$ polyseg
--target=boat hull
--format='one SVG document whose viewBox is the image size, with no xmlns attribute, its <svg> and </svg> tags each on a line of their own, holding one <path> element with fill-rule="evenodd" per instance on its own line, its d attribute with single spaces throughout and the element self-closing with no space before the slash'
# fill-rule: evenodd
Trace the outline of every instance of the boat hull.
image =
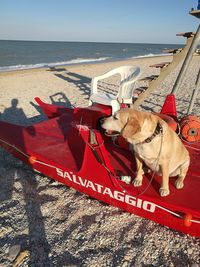
<svg viewBox="0 0 200 267">
<path fill-rule="evenodd" d="M 127 148 L 116 146 L 111 139 L 105 136 L 99 131 L 97 126 L 99 119 L 104 116 L 108 116 L 110 111 L 100 106 L 86 109 L 65 109 L 60 112 L 56 112 L 56 107 L 52 107 L 53 114 L 49 111 L 47 120 L 28 127 L 24 127 L 3 122 L 0 122 L 0 146 L 19 159 L 28 164 L 35 170 L 42 173 L 47 176 L 96 199 L 107 203 L 129 212 L 169 227 L 176 230 L 193 236 L 200 237 L 200 207 L 198 199 L 200 192 L 200 172 L 198 166 L 200 159 L 199 148 L 188 148 L 191 156 L 191 165 L 185 181 L 185 187 L 181 190 L 177 190 L 174 185 L 175 178 L 170 178 L 170 195 L 163 198 L 158 194 L 160 181 L 160 176 L 155 176 L 151 182 L 151 173 L 144 175 L 143 184 L 141 188 L 135 188 L 132 183 L 135 177 L 136 166 L 135 165 L 134 156 Z M 123 181 L 124 177 L 130 178 L 130 184 Z"/>
</svg>

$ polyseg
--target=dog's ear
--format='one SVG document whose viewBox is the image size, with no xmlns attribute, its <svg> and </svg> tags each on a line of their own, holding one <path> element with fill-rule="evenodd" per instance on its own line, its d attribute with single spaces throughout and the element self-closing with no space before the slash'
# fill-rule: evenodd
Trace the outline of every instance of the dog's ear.
<svg viewBox="0 0 200 267">
<path fill-rule="evenodd" d="M 122 133 L 122 136 L 125 138 L 130 138 L 135 134 L 140 131 L 141 131 L 141 127 L 138 121 L 139 120 L 137 120 L 133 118 L 132 118 L 128 120 L 127 124 L 124 129 Z"/>
</svg>

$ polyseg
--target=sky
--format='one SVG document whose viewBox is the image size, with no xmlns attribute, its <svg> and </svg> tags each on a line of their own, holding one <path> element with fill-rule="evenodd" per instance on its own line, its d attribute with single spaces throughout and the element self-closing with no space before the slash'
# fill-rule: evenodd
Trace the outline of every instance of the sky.
<svg viewBox="0 0 200 267">
<path fill-rule="evenodd" d="M 180 43 L 185 43 L 181 37 L 177 37 L 175 33 L 191 31 L 196 31 L 200 20 L 188 14 L 191 8 L 197 8 L 197 4 L 198 0 L 0 0 L 0 40 L 33 40 L 56 41 L 73 41 L 96 42 L 111 42 L 134 43 L 169 43 L 173 44 Z"/>
</svg>

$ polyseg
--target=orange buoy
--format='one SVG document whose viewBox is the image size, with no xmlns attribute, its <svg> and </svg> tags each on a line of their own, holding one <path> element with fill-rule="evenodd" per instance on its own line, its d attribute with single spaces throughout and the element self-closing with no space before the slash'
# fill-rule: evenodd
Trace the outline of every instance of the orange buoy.
<svg viewBox="0 0 200 267">
<path fill-rule="evenodd" d="M 191 219 L 192 221 L 192 215 L 190 214 L 185 214 L 184 219 L 184 224 L 186 227 L 190 227 L 192 223 Z"/>
<path fill-rule="evenodd" d="M 34 164 L 36 161 L 37 160 L 35 156 L 30 156 L 28 160 L 30 164 Z"/>
<path fill-rule="evenodd" d="M 200 120 L 197 116 L 191 115 L 190 115 L 181 119 L 180 123 L 181 135 L 186 141 L 191 142 L 196 142 L 200 141 Z"/>
</svg>

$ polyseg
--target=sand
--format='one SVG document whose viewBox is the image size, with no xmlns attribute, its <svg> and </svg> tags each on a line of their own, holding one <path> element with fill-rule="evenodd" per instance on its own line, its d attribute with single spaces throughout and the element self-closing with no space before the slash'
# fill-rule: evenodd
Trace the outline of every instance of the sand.
<svg viewBox="0 0 200 267">
<path fill-rule="evenodd" d="M 11 266 L 18 251 L 26 251 L 27 253 L 22 266 L 134 266 L 196 266 L 200 263 L 200 240 L 172 230 L 137 216 L 122 211 L 114 207 L 105 205 L 57 182 L 51 182 L 48 178 L 33 172 L 30 168 L 0 149 L 0 218 L 1 222 L 0 235 L 0 266 Z M 125 65 L 135 65 L 141 68 L 141 77 L 159 73 L 159 69 L 150 68 L 149 65 L 162 62 L 171 61 L 171 56 L 144 58 L 114 62 L 57 67 L 53 69 L 38 69 L 0 73 L 0 119 L 20 124 L 26 125 L 45 119 L 34 101 L 34 97 L 39 96 L 44 102 L 61 104 L 70 107 L 76 106 L 87 107 L 89 98 L 91 78 L 118 66 Z M 180 90 L 176 94 L 179 115 L 186 114 L 192 91 L 195 87 L 195 83 L 199 66 L 199 57 L 195 56 Z M 170 74 L 148 99 L 143 102 L 140 109 L 159 111 L 167 94 L 171 92 L 180 66 Z M 200 91 L 194 105 L 193 112 L 200 116 Z M 138 85 L 148 85 L 144 82 Z"/>
</svg>

